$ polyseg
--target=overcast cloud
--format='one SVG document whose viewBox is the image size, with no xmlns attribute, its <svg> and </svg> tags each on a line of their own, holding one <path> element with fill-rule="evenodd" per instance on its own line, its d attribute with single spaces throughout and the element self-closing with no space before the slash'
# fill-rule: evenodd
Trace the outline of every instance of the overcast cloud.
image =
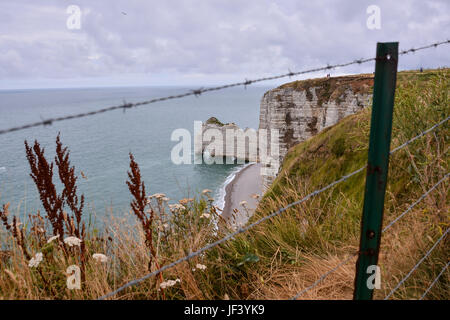
<svg viewBox="0 0 450 320">
<path fill-rule="evenodd" d="M 349 0 L 345 1 L 299 1 L 229 0 L 207 1 L 94 0 L 18 0 L 12 1 L 0 0 L 0 88 L 55 86 L 106 85 L 209 84 L 240 80 L 285 72 L 289 69 L 293 71 L 374 56 L 376 41 L 399 41 L 401 48 L 406 49 L 448 39 L 450 35 L 450 0 L 372 1 Z M 400 58 L 400 69 L 449 66 L 448 45 Z M 381 10 L 381 30 L 371 30 L 366 27 L 367 6 L 377 4 Z M 66 10 L 70 4 L 81 7 L 81 30 L 70 30 L 65 26 L 69 15 Z M 373 65 L 362 65 L 332 72 L 336 74 L 372 71 Z"/>
</svg>

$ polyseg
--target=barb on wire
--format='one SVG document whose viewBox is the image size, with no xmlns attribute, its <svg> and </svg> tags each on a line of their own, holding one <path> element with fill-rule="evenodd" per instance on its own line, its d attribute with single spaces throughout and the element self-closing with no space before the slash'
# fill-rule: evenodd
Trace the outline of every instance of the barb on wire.
<svg viewBox="0 0 450 320">
<path fill-rule="evenodd" d="M 433 281 L 424 293 L 419 300 L 423 300 L 428 293 L 431 289 L 436 283 L 441 276 L 443 274 L 450 264 L 450 262 L 448 262 L 441 271 L 438 275 Z"/>
<path fill-rule="evenodd" d="M 133 107 L 133 104 L 131 103 L 127 103 L 124 99 L 122 107 L 123 109 L 123 113 L 127 112 L 126 111 L 126 109 L 129 109 Z"/>
<path fill-rule="evenodd" d="M 0 130 L 0 135 L 8 133 L 27 129 L 66 120 L 86 117 L 119 109 L 122 109 L 140 106 L 170 100 L 183 98 L 189 96 L 199 96 L 203 93 L 241 86 L 245 87 L 250 84 L 273 80 L 305 74 L 350 66 L 350 65 L 366 63 L 377 59 L 375 56 L 374 58 L 360 59 L 355 60 L 345 63 L 331 65 L 295 72 L 288 71 L 288 73 L 272 76 L 259 78 L 251 80 L 247 80 L 240 82 L 232 83 L 214 87 L 195 89 L 185 93 L 162 97 L 140 102 L 107 107 L 99 110 L 72 115 L 54 118 L 42 121 L 23 125 L 6 129 Z M 438 42 L 425 46 L 416 48 L 412 48 L 408 50 L 401 51 L 399 55 L 407 54 L 410 52 L 414 52 L 450 43 L 450 39 L 445 41 Z"/>
<path fill-rule="evenodd" d="M 315 196 L 331 188 L 337 184 L 346 180 L 364 170 L 367 167 L 365 166 L 349 174 L 344 176 L 328 185 L 309 194 L 301 199 L 290 204 L 258 220 L 257 221 L 239 229 L 216 241 L 207 245 L 196 251 L 165 266 L 146 275 L 141 278 L 133 280 L 113 291 L 99 298 L 101 300 L 106 299 L 129 287 L 137 284 L 168 269 L 173 267 L 181 263 L 189 260 L 212 248 L 217 246 L 254 227 L 284 212 L 292 207 L 302 203 Z"/>
<path fill-rule="evenodd" d="M 412 204 L 401 214 L 397 217 L 385 227 L 382 231 L 383 232 L 384 232 L 390 228 L 393 225 L 406 214 L 411 210 L 419 203 L 429 194 L 440 184 L 450 176 L 450 173 L 447 173 L 444 177 L 439 180 L 435 185 L 426 192 L 417 200 Z"/>
<path fill-rule="evenodd" d="M 390 293 L 384 298 L 384 300 L 388 300 L 395 291 L 407 280 L 410 276 L 420 265 L 431 253 L 434 249 L 447 234 L 450 230 L 450 228 L 448 228 L 445 232 L 434 244 L 427 252 L 418 262 L 408 273 L 397 285 L 394 289 L 392 289 Z"/>
</svg>

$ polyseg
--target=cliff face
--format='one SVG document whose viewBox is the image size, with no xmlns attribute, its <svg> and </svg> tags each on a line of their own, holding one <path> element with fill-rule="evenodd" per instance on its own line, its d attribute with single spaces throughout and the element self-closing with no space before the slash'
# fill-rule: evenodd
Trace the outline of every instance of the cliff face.
<svg viewBox="0 0 450 320">
<path fill-rule="evenodd" d="M 298 81 L 282 85 L 265 93 L 260 103 L 260 120 L 259 129 L 275 129 L 279 131 L 279 163 L 281 164 L 289 148 L 315 135 L 323 129 L 336 123 L 346 116 L 355 113 L 368 105 L 371 99 L 373 84 L 373 75 L 359 75 Z M 266 186 L 272 182 L 276 175 L 274 172 L 278 172 L 278 168 L 272 168 L 262 175 Z M 270 167 L 270 164 L 262 164 L 266 167 Z"/>
</svg>

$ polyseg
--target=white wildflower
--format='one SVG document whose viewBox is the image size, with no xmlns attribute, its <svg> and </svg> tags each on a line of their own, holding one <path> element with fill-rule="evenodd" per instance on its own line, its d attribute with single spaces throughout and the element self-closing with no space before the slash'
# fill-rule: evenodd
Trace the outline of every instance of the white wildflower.
<svg viewBox="0 0 450 320">
<path fill-rule="evenodd" d="M 151 195 L 150 198 L 156 198 L 158 199 L 166 197 L 166 195 L 162 193 L 158 193 Z"/>
<path fill-rule="evenodd" d="M 203 213 L 200 217 L 201 218 L 206 218 L 206 219 L 210 218 L 210 214 L 206 213 Z"/>
<path fill-rule="evenodd" d="M 72 236 L 71 236 L 64 239 L 64 243 L 68 244 L 70 247 L 75 246 L 80 246 L 82 240 L 76 237 Z"/>
<path fill-rule="evenodd" d="M 209 193 L 213 192 L 209 189 L 205 189 L 202 191 L 202 195 L 203 193 L 204 195 L 208 193 Z"/>
<path fill-rule="evenodd" d="M 167 202 L 171 199 L 167 197 L 166 197 L 162 197 L 161 200 L 165 202 Z"/>
<path fill-rule="evenodd" d="M 175 279 L 177 280 L 168 280 L 164 282 L 163 281 L 160 285 L 160 288 L 165 289 L 165 288 L 174 286 L 177 283 L 182 281 L 179 279 Z"/>
<path fill-rule="evenodd" d="M 244 207 L 248 204 L 247 201 L 243 200 L 245 201 L 241 201 L 239 204 L 240 206 L 244 206 Z"/>
<path fill-rule="evenodd" d="M 207 267 L 205 265 L 201 264 L 196 264 L 196 268 L 200 270 L 205 270 Z"/>
<path fill-rule="evenodd" d="M 39 267 L 38 266 L 43 259 L 43 255 L 41 252 L 37 252 L 34 257 L 30 259 L 28 266 L 31 268 L 35 267 Z"/>
<path fill-rule="evenodd" d="M 48 239 L 47 242 L 48 243 L 49 243 L 59 238 L 59 234 L 54 236 L 53 236 Z"/>
<path fill-rule="evenodd" d="M 183 205 L 179 204 L 171 204 L 170 206 L 169 204 L 169 209 L 173 212 L 184 210 L 186 208 Z"/>
<path fill-rule="evenodd" d="M 92 255 L 93 259 L 97 261 L 98 262 L 106 263 L 108 261 L 108 257 L 105 255 L 100 253 L 96 253 Z"/>
</svg>

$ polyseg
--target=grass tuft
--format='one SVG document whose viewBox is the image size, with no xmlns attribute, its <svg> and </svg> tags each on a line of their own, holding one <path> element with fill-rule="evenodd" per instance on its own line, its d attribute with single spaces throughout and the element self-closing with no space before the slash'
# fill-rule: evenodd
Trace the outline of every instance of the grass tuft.
<svg viewBox="0 0 450 320">
<path fill-rule="evenodd" d="M 105 228 L 101 230 L 84 226 L 82 216 L 84 197 L 77 195 L 75 169 L 70 165 L 68 149 L 62 146 L 58 136 L 55 162 L 48 162 L 38 142 L 31 146 L 24 142 L 32 177 L 39 191 L 45 214 L 38 212 L 28 216 L 28 221 L 21 221 L 11 213 L 8 204 L 3 204 L 0 213 L 1 227 L 0 232 L 0 299 L 95 299 L 126 283 L 180 258 L 224 236 L 228 231 L 207 193 L 174 202 L 162 194 L 147 195 L 137 162 L 131 154 L 127 185 L 131 193 L 131 210 L 118 217 L 104 217 Z M 363 172 L 233 239 L 136 286 L 131 287 L 115 295 L 115 299 L 282 299 L 293 297 L 358 249 L 365 180 Z M 365 165 L 370 127 L 370 107 L 324 130 L 310 139 L 291 148 L 285 158 L 280 173 L 262 199 L 252 222 Z M 382 288 L 375 291 L 375 299 L 382 299 L 392 290 L 450 225 L 449 184 L 446 180 L 382 236 L 380 261 Z M 449 127 L 448 123 L 391 156 L 385 204 L 384 225 L 392 221 L 449 171 Z M 400 72 L 398 76 L 391 147 L 396 147 L 449 115 L 449 69 L 420 72 Z M 449 260 L 449 240 L 445 239 L 394 295 L 394 299 L 418 299 Z M 356 259 L 352 259 L 311 290 L 302 295 L 300 299 L 352 299 Z M 450 296 L 449 275 L 447 270 L 428 294 L 428 299 L 446 299 Z M 81 289 L 68 290 L 66 270 L 71 265 L 79 265 L 83 271 Z M 53 164 L 57 165 L 63 191 L 58 192 L 53 182 Z M 64 240 L 70 236 L 80 238 L 82 246 L 69 246 Z M 37 253 L 42 253 L 42 259 L 37 266 L 30 266 L 30 260 L 38 258 Z M 92 255 L 101 254 L 108 258 L 102 262 Z"/>
</svg>

